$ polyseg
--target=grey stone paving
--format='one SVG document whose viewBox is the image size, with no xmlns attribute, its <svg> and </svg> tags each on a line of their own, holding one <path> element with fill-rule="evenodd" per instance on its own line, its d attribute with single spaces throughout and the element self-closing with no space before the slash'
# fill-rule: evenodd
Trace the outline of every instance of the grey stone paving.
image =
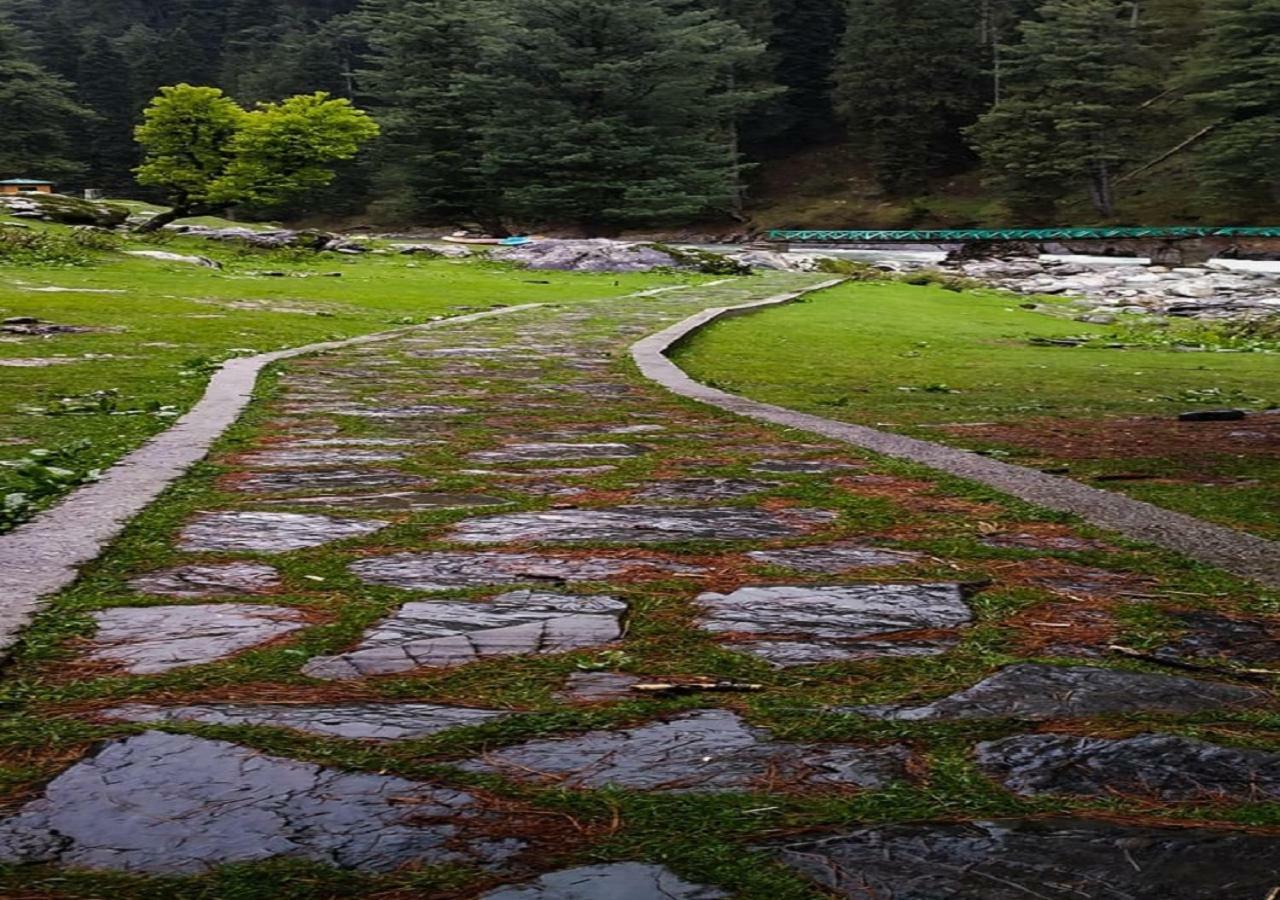
<svg viewBox="0 0 1280 900">
<path fill-rule="evenodd" d="M 766 460 L 755 463 L 751 467 L 752 471 L 764 473 L 783 474 L 816 475 L 841 474 L 862 469 L 861 466 L 846 463 L 822 461 L 786 460 Z"/>
<path fill-rule="evenodd" d="M 528 884 L 508 887 L 484 894 L 480 900 L 727 900 L 730 895 L 714 888 L 686 882 L 664 867 L 633 862 L 581 867 L 547 874 Z"/>
<path fill-rule="evenodd" d="M 303 492 L 380 489 L 420 486 L 427 480 L 420 476 L 398 470 L 386 469 L 312 469 L 314 470 L 260 472 L 237 477 L 232 485 L 236 490 L 250 493 L 273 494 L 292 492 Z"/>
<path fill-rule="evenodd" d="M 870 584 L 823 586 L 782 586 L 744 587 L 730 594 L 704 593 L 696 600 L 705 612 L 700 622 L 702 629 L 714 633 L 735 633 L 853 638 L 895 632 L 962 627 L 972 622 L 972 612 L 966 604 L 961 586 L 954 583 L 926 584 Z"/>
<path fill-rule="evenodd" d="M 701 567 L 650 559 L 597 557 L 564 557 L 527 553 L 481 552 L 436 552 L 432 553 L 406 553 L 361 560 L 349 566 L 352 572 L 367 583 L 420 591 L 435 591 L 461 587 L 501 586 L 542 582 L 554 584 L 599 581 L 622 575 L 662 575 L 698 574 L 706 570 Z"/>
<path fill-rule="evenodd" d="M 154 674 L 219 660 L 305 627 L 305 616 L 298 610 L 285 607 L 249 604 L 205 604 L 185 606 L 117 607 L 93 613 L 97 629 L 88 653 L 90 659 L 117 664 L 131 674 Z"/>
<path fill-rule="evenodd" d="M 248 725 L 277 727 L 330 737 L 379 742 L 410 740 L 435 734 L 449 729 L 479 724 L 508 716 L 503 711 L 407 702 L 403 703 L 260 704 L 222 703 L 182 706 L 164 706 L 132 704 L 103 711 L 103 718 L 145 723 L 194 722 L 217 725 Z"/>
<path fill-rule="evenodd" d="M 848 641 L 844 642 L 819 640 L 755 641 L 736 642 L 724 645 L 726 649 L 749 654 L 760 658 L 779 668 L 857 661 L 886 657 L 912 657 L 941 655 L 957 645 L 956 639 L 931 639 L 927 640 L 869 641 Z"/>
<path fill-rule="evenodd" d="M 1280 631 L 1269 623 L 1261 620 L 1231 618 L 1210 612 L 1186 612 L 1175 616 L 1176 622 L 1188 630 L 1171 644 L 1158 650 L 1157 654 L 1169 657 L 1220 658 L 1243 664 L 1275 667 L 1280 661 Z"/>
<path fill-rule="evenodd" d="M 301 497 L 259 501 L 260 505 L 383 511 L 388 512 L 413 512 L 435 510 L 508 505 L 513 501 L 489 495 L 417 491 L 392 491 L 378 494 L 342 494 Z"/>
<path fill-rule="evenodd" d="M 1008 549 L 1044 550 L 1063 552 L 1082 552 L 1113 549 L 1103 542 L 1071 536 L 1052 536 L 1024 533 L 999 533 L 983 536 L 980 542 L 993 548 Z"/>
<path fill-rule="evenodd" d="M 780 861 L 837 896 L 858 900 L 1167 900 L 1265 900 L 1280 882 L 1280 837 L 1229 830 L 1142 827 L 1079 819 L 1010 820 L 892 825 L 781 843 L 772 848 Z"/>
<path fill-rule="evenodd" d="M 1025 663 L 1009 666 L 969 688 L 923 706 L 893 705 L 842 709 L 885 719 L 914 720 L 1004 718 L 1039 720 L 1131 713 L 1180 714 L 1261 707 L 1272 702 L 1269 694 L 1261 689 L 1180 677 L 1080 666 L 1064 667 Z"/>
<path fill-rule="evenodd" d="M 487 603 L 430 601 L 405 604 L 397 614 L 373 627 L 354 650 L 334 657 L 318 657 L 307 664 L 302 671 L 315 678 L 348 679 L 410 671 L 417 668 L 457 666 L 490 657 L 557 653 L 607 644 L 622 637 L 620 618 L 627 608 L 625 603 L 606 596 L 570 596 L 534 591 L 518 591 L 504 594 Z"/>
<path fill-rule="evenodd" d="M 649 452 L 649 447 L 620 443 L 580 443 L 534 442 L 512 445 L 501 450 L 472 452 L 468 458 L 478 462 L 518 462 L 569 461 L 583 459 L 601 459 L 637 457 Z"/>
<path fill-rule="evenodd" d="M 405 453 L 383 450 L 336 448 L 304 448 L 300 449 L 273 449 L 246 454 L 239 459 L 242 465 L 258 468 L 285 468 L 317 466 L 322 467 L 399 461 L 405 458 Z"/>
<path fill-rule="evenodd" d="M 772 490 L 779 486 L 779 482 L 734 478 L 688 478 L 657 483 L 638 492 L 637 497 L 644 499 L 680 501 L 699 501 L 733 499 L 754 495 Z"/>
<path fill-rule="evenodd" d="M 556 695 L 559 699 L 580 702 L 597 702 L 637 696 L 630 689 L 642 680 L 634 675 L 606 672 L 576 672 L 570 674 L 563 689 Z"/>
<path fill-rule="evenodd" d="M 599 788 L 614 786 L 640 790 L 709 792 L 777 788 L 792 784 L 877 788 L 904 777 L 908 751 L 900 746 L 864 747 L 846 744 L 805 745 L 772 740 L 767 731 L 748 726 L 735 714 L 725 710 L 703 710 L 666 721 L 623 730 L 590 732 L 576 737 L 541 740 L 494 751 L 461 767 L 469 771 L 499 773 L 516 780 L 551 780 L 570 788 Z"/>
<path fill-rule="evenodd" d="M 1056 734 L 1020 735 L 981 744 L 975 749 L 978 766 L 1015 792 L 1023 795 L 1054 794 L 1109 796 L 1116 794 L 1142 795 L 1169 801 L 1201 799 L 1240 802 L 1262 802 L 1280 799 L 1280 753 L 1227 747 L 1189 738 L 1166 734 L 1144 734 L 1122 740 Z"/>
<path fill-rule="evenodd" d="M 768 551 L 753 551 L 746 554 L 752 561 L 766 565 L 783 567 L 802 572 L 820 574 L 839 574 L 863 568 L 887 567 L 908 564 L 923 559 L 923 554 L 910 551 L 892 550 L 847 543 L 838 543 L 827 545 Z"/>
<path fill-rule="evenodd" d="M 244 551 L 249 552 L 276 553 L 314 547 L 342 540 L 369 535 L 386 526 L 387 522 L 365 519 L 343 519 L 311 514 L 268 512 L 221 512 L 202 514 L 183 529 L 179 544 L 181 549 L 194 552 Z"/>
<path fill-rule="evenodd" d="M 280 586 L 279 574 L 273 567 L 258 563 L 237 562 L 218 564 L 184 566 L 153 572 L 129 580 L 130 589 L 140 593 L 187 598 L 242 595 L 259 595 L 269 593 Z"/>
<path fill-rule="evenodd" d="M 40 797 L 0 824 L 0 862 L 51 863 L 80 868 L 175 874 L 198 873 L 222 864 L 251 862 L 276 857 L 295 857 L 344 868 L 387 872 L 409 863 L 497 863 L 523 849 L 518 843 L 468 836 L 467 825 L 483 822 L 487 815 L 467 793 L 370 773 L 349 773 L 267 755 L 234 744 L 181 735 L 149 732 L 108 744 L 55 778 Z"/>
<path fill-rule="evenodd" d="M 630 506 L 607 509 L 583 509 L 509 514 L 466 520 L 455 527 L 453 538 L 459 542 L 475 544 L 517 542 L 559 543 L 585 541 L 647 543 L 696 539 L 707 540 L 750 540 L 800 536 L 833 521 L 835 514 L 816 510 L 788 510 L 785 515 L 755 508 L 682 509 L 678 508 Z"/>
</svg>

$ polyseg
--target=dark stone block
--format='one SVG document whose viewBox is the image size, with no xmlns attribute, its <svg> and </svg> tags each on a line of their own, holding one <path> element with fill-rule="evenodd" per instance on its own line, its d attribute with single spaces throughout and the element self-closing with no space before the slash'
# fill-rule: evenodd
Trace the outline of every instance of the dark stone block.
<svg viewBox="0 0 1280 900">
<path fill-rule="evenodd" d="M 660 508 L 634 506 L 608 509 L 582 509 L 501 515 L 464 521 L 455 527 L 454 539 L 466 543 L 536 542 L 548 543 L 590 541 L 648 543 L 685 540 L 752 540 L 799 536 L 834 520 L 834 513 L 815 510 L 789 510 L 782 514 L 760 509 L 719 508 L 699 509 Z"/>
<path fill-rule="evenodd" d="M 547 874 L 528 884 L 503 888 L 483 895 L 479 900 L 721 900 L 730 896 L 717 889 L 685 882 L 664 867 L 633 862 L 625 862 L 576 868 Z"/>
</svg>

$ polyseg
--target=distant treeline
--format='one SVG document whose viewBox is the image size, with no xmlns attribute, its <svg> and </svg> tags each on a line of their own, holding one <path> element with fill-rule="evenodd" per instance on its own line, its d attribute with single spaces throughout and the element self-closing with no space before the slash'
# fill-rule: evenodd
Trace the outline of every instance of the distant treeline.
<svg viewBox="0 0 1280 900">
<path fill-rule="evenodd" d="M 1052 219 L 1063 199 L 1087 194 L 1101 218 L 1146 169 L 1174 158 L 1194 168 L 1205 206 L 1257 217 L 1280 204 L 1280 0 L 304 0 L 0 0 L 0 176 L 39 176 L 120 193 L 137 193 L 131 173 L 139 158 L 131 136 L 141 110 L 163 84 L 216 84 L 244 104 L 320 90 L 351 99 L 374 114 L 384 129 L 379 144 L 346 171 L 338 184 L 293 212 L 352 214 L 371 208 L 384 219 L 431 223 L 474 222 L 571 223 L 602 231 L 632 225 L 663 225 L 742 216 L 755 166 L 820 144 L 847 143 L 889 195 L 911 198 L 939 178 L 980 170 L 1020 223 Z"/>
</svg>

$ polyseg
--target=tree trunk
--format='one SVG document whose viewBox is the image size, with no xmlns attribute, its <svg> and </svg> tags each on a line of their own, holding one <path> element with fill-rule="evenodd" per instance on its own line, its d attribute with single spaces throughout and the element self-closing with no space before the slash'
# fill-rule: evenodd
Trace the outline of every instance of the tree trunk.
<svg viewBox="0 0 1280 900">
<path fill-rule="evenodd" d="M 190 206 L 176 206 L 169 210 L 158 214 L 135 228 L 135 232 L 141 234 L 148 234 L 156 232 L 165 226 L 183 218 L 193 215 L 195 211 Z"/>
<path fill-rule="evenodd" d="M 1092 194 L 1095 208 L 1102 215 L 1108 217 L 1112 216 L 1114 212 L 1114 198 L 1112 181 L 1108 165 L 1104 160 L 1096 164 L 1093 174 Z"/>
</svg>

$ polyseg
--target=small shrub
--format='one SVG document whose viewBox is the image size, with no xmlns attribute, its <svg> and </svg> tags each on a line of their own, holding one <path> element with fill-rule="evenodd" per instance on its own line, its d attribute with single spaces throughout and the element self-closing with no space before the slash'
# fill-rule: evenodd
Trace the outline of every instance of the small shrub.
<svg viewBox="0 0 1280 900">
<path fill-rule="evenodd" d="M 750 266 L 718 253 L 692 248 L 678 248 L 659 243 L 647 245 L 674 258 L 680 266 L 693 269 L 703 274 L 726 276 L 739 276 L 753 274 Z"/>
<path fill-rule="evenodd" d="M 983 283 L 975 279 L 952 275 L 935 270 L 926 269 L 907 273 L 898 276 L 897 280 L 902 283 L 917 286 L 935 286 L 949 291 L 958 292 L 983 288 Z"/>
<path fill-rule="evenodd" d="M 845 277 L 851 280 L 863 282 L 882 281 L 889 278 L 890 273 L 864 262 L 839 258 L 824 257 L 817 260 L 815 266 L 816 271 Z"/>
<path fill-rule="evenodd" d="M 58 232 L 43 230 L 24 230 L 0 227 L 0 265 L 17 266 L 85 266 L 96 262 L 102 253 L 118 250 L 122 243 L 116 235 L 91 230 L 67 232 Z"/>
</svg>

